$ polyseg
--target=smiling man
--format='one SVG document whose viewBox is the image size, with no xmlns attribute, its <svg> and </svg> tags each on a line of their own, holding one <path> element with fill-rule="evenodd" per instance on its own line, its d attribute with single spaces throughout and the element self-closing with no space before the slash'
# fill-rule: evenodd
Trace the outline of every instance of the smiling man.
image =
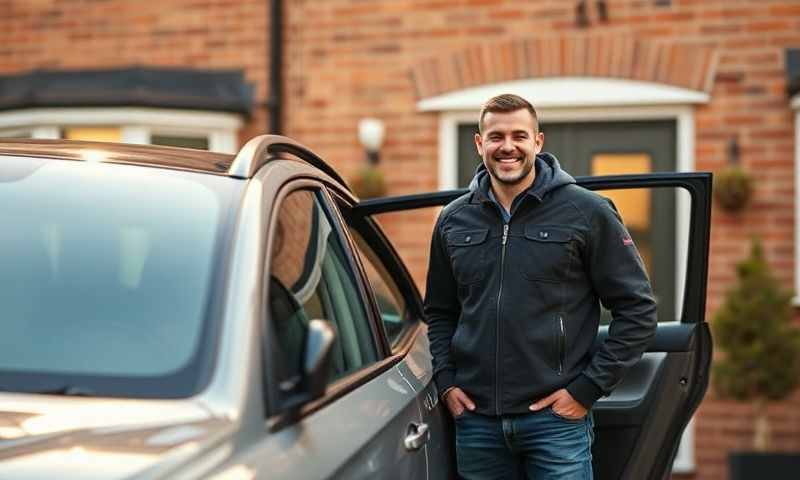
<svg viewBox="0 0 800 480">
<path fill-rule="evenodd" d="M 482 161 L 467 193 L 447 206 L 438 217 L 432 239 L 425 308 L 437 387 L 456 423 L 456 446 L 459 476 L 466 479 L 509 479 L 521 474 L 532 480 L 591 479 L 592 407 L 597 399 L 613 390 L 629 367 L 639 360 L 656 328 L 656 305 L 641 258 L 612 202 L 579 186 L 551 154 L 541 152 L 545 141 L 533 106 L 522 97 L 505 94 L 490 99 L 481 109 L 475 142 Z M 601 303 L 613 313 L 608 338 L 596 351 L 591 351 L 599 325 Z"/>
</svg>

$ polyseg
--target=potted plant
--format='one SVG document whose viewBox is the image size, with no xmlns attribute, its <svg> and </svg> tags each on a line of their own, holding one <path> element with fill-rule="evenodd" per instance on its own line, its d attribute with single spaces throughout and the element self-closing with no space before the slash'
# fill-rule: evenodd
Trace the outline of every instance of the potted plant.
<svg viewBox="0 0 800 480">
<path fill-rule="evenodd" d="M 713 194 L 718 204 L 724 209 L 730 212 L 737 212 L 745 208 L 749 202 L 752 196 L 752 182 L 751 175 L 739 165 L 730 165 L 715 173 Z"/>
<path fill-rule="evenodd" d="M 729 140 L 727 149 L 728 153 L 728 165 L 715 173 L 713 193 L 718 205 L 725 210 L 734 213 L 743 210 L 749 202 L 753 193 L 753 183 L 751 174 L 740 165 L 741 150 L 738 140 L 738 136 L 734 136 Z"/>
<path fill-rule="evenodd" d="M 350 181 L 350 185 L 354 192 L 360 199 L 364 199 L 380 197 L 386 195 L 386 187 L 384 178 L 382 173 L 376 165 L 372 164 L 368 164 L 362 167 Z"/>
<path fill-rule="evenodd" d="M 762 245 L 758 239 L 754 239 L 750 256 L 737 265 L 737 282 L 727 293 L 725 301 L 715 316 L 712 325 L 715 341 L 722 354 L 714 366 L 713 381 L 716 390 L 722 397 L 752 403 L 754 415 L 753 451 L 730 453 L 731 480 L 797 478 L 800 467 L 800 454 L 777 453 L 770 450 L 770 427 L 767 411 L 767 404 L 787 398 L 800 385 L 800 330 L 792 325 L 791 293 L 783 289 L 771 273 L 764 256 Z"/>
</svg>

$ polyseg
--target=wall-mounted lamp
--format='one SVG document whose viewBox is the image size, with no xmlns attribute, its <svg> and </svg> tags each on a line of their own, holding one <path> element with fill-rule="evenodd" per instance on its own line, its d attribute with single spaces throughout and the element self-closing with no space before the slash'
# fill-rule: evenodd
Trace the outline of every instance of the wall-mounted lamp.
<svg viewBox="0 0 800 480">
<path fill-rule="evenodd" d="M 385 128 L 384 124 L 381 120 L 374 118 L 364 118 L 359 121 L 358 128 L 358 137 L 361 144 L 366 149 L 368 162 L 372 165 L 377 165 L 379 158 L 379 154 L 385 135 Z"/>
<path fill-rule="evenodd" d="M 377 165 L 379 161 L 379 153 L 385 137 L 385 126 L 381 120 L 374 118 L 362 118 L 358 124 L 358 135 L 359 141 L 366 151 L 367 164 L 362 166 L 350 182 L 353 192 L 362 199 L 380 197 L 386 195 L 387 188 L 381 170 Z"/>
</svg>

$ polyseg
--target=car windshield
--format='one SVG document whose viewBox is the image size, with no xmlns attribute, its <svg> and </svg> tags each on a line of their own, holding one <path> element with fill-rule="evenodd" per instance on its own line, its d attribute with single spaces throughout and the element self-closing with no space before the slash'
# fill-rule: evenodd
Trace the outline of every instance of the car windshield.
<svg viewBox="0 0 800 480">
<path fill-rule="evenodd" d="M 19 157 L 0 157 L 0 384 L 0 390 L 70 394 L 172 398 L 192 395 L 207 372 L 210 331 L 220 259 L 226 232 L 230 230 L 232 203 L 237 199 L 244 182 L 222 176 L 98 162 L 59 161 Z"/>
</svg>

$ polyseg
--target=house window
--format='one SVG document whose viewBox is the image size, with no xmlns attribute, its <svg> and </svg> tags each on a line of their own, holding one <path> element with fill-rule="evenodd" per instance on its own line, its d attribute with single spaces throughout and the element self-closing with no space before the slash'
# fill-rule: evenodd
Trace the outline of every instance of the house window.
<svg viewBox="0 0 800 480">
<path fill-rule="evenodd" d="M 232 154 L 237 151 L 237 133 L 245 117 L 250 114 L 255 104 L 255 87 L 245 81 L 244 71 L 135 66 L 109 69 L 64 70 L 40 70 L 0 75 L 0 103 L 6 110 L 0 112 L 0 137 L 24 137 L 48 139 L 63 138 L 143 144 L 157 144 L 204 149 Z"/>
<path fill-rule="evenodd" d="M 151 108 L 43 108 L 0 112 L 0 138 L 22 138 L 65 139 L 162 145 L 215 151 L 225 153 L 236 153 L 238 149 L 237 134 L 243 122 L 241 116 L 233 113 L 219 112 L 188 111 Z"/>
<path fill-rule="evenodd" d="M 25 129 L 12 129 L 10 130 L 6 130 L 4 131 L 0 130 L 0 138 L 18 138 L 16 139 L 32 138 L 33 136 L 32 131 Z"/>
<path fill-rule="evenodd" d="M 160 135 L 156 134 L 151 136 L 150 144 L 160 145 L 207 150 L 209 149 L 209 141 L 208 136 L 169 135 Z"/>
<path fill-rule="evenodd" d="M 62 129 L 61 138 L 72 140 L 98 141 L 109 142 L 121 142 L 121 129 L 118 127 L 83 127 L 77 126 L 75 127 L 69 127 Z"/>
</svg>

